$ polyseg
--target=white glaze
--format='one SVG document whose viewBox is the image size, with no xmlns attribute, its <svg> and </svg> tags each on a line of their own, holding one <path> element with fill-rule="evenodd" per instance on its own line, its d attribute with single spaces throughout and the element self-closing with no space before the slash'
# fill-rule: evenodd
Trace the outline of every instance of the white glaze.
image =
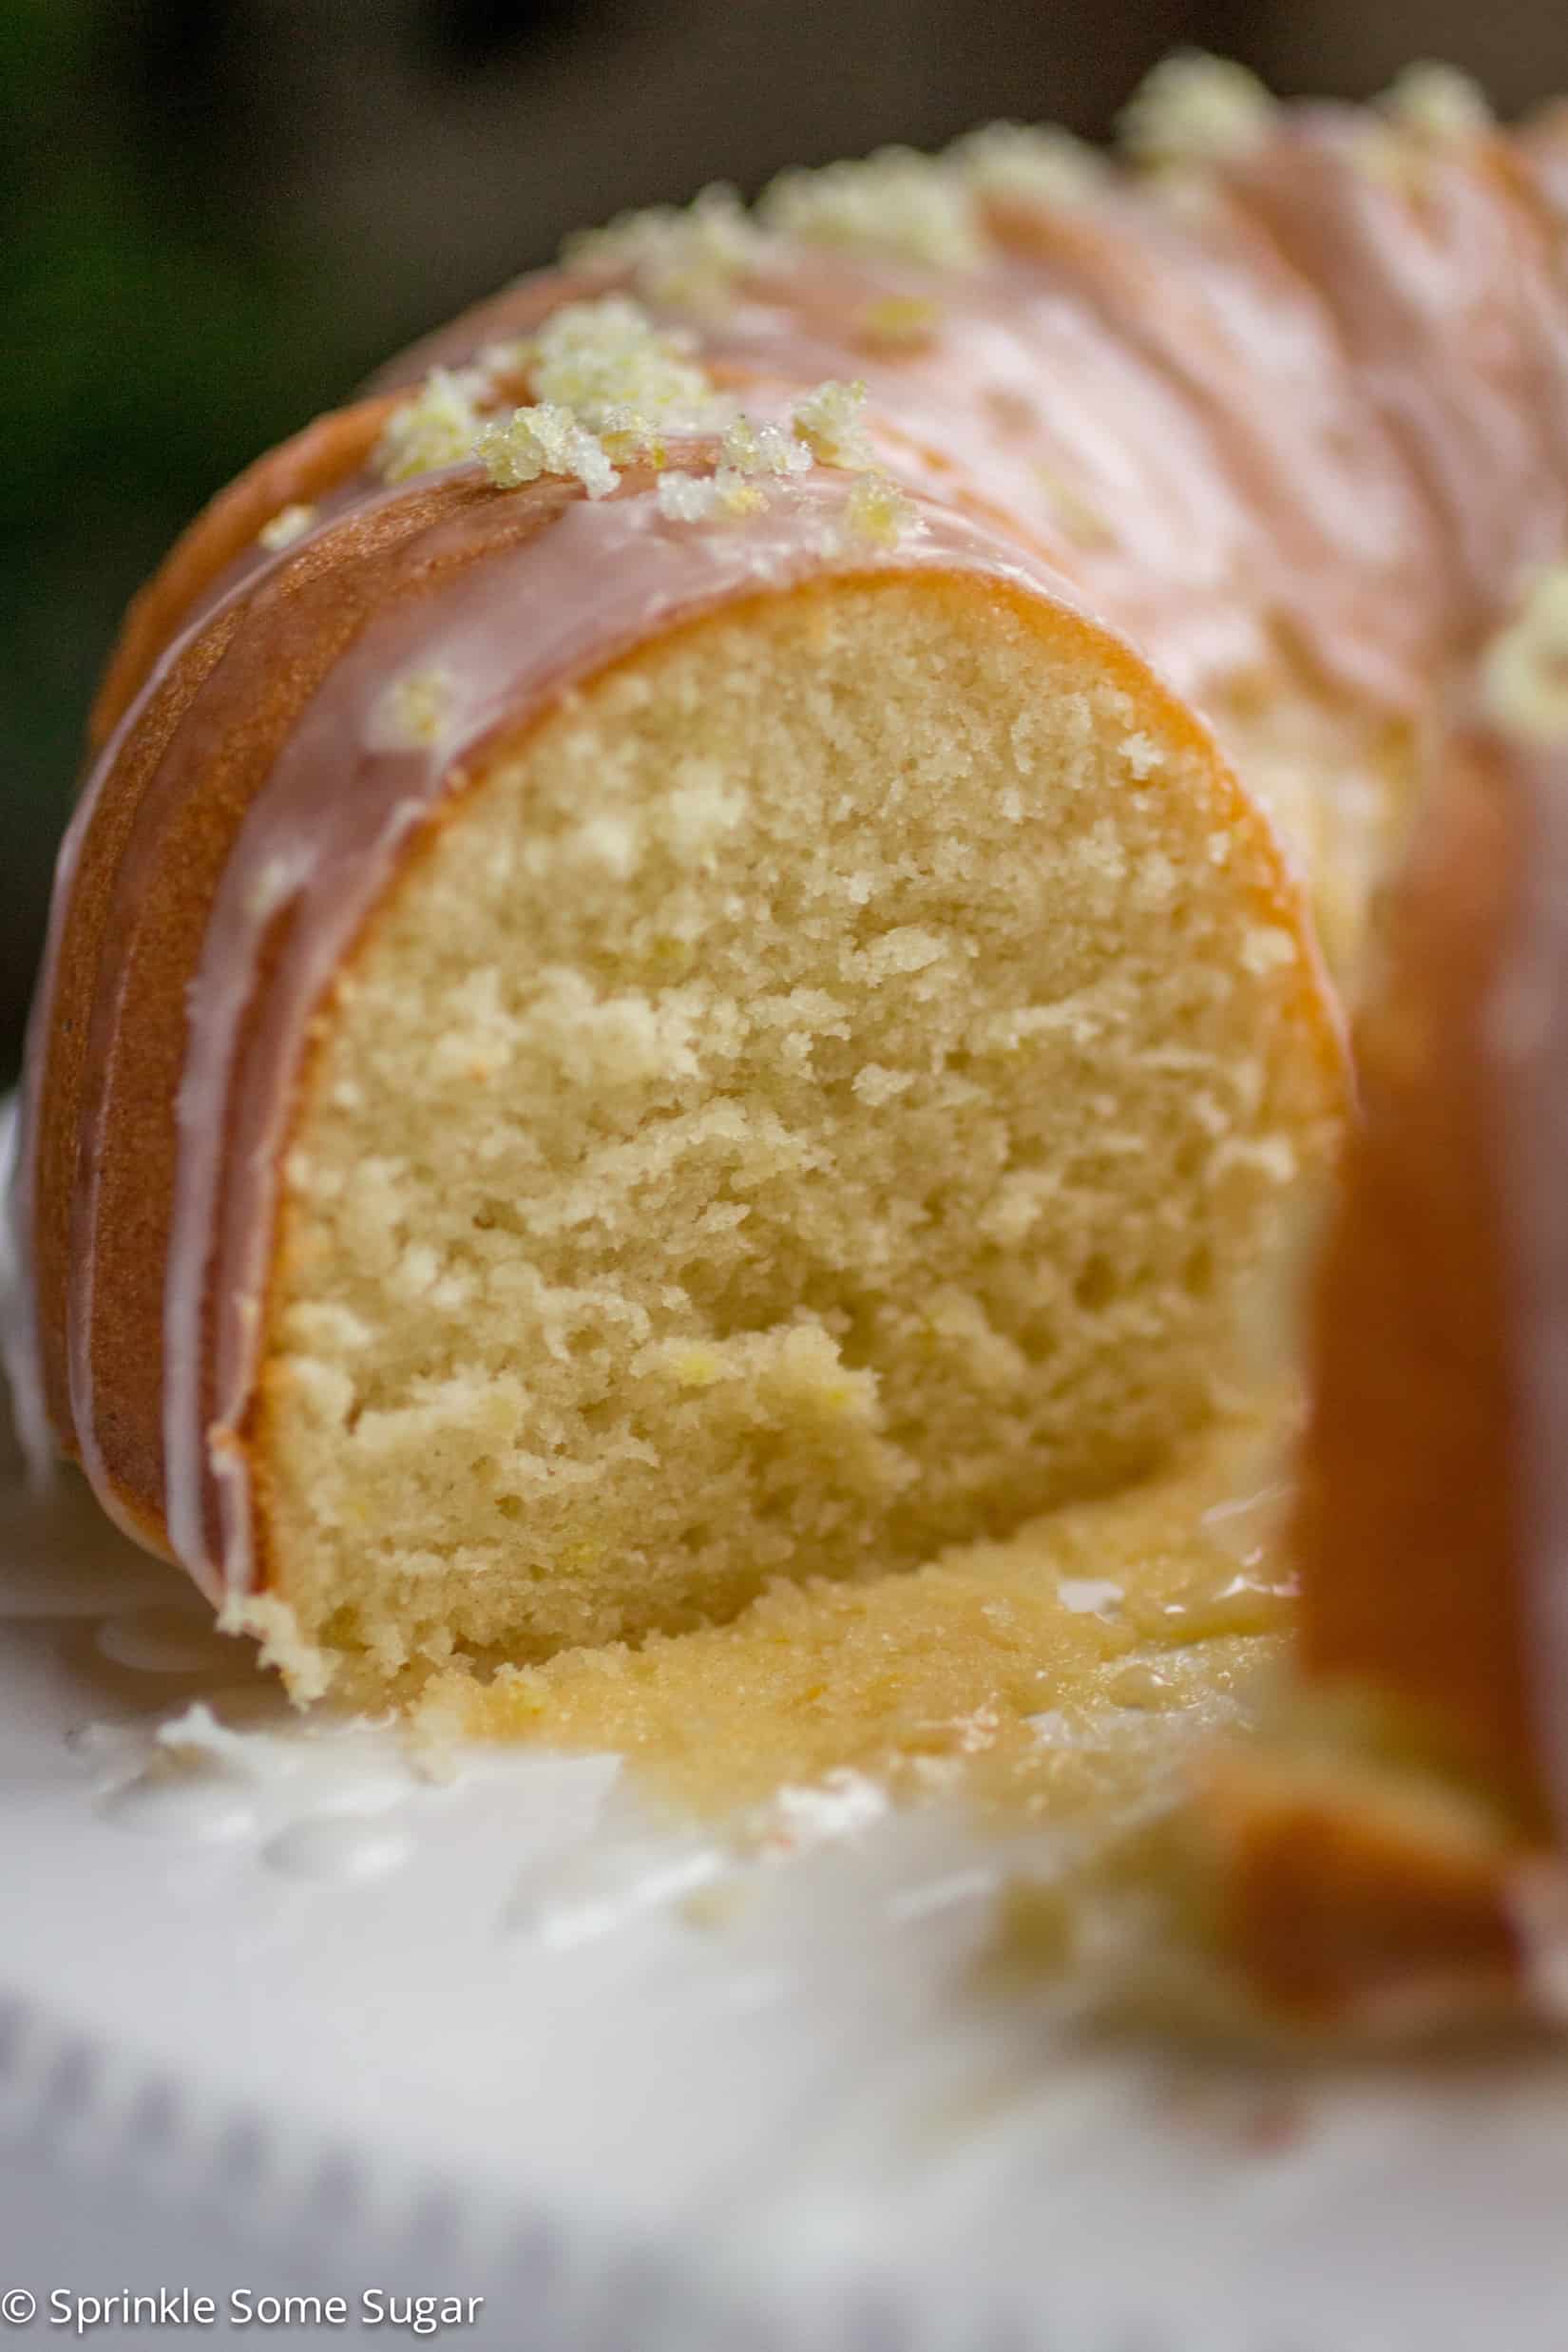
<svg viewBox="0 0 1568 2352">
<path fill-rule="evenodd" d="M 695 1831 L 649 1839 L 646 1824 L 618 1788 L 600 1810 L 594 1839 L 559 1856 L 542 1869 L 529 1869 L 513 1888 L 502 1915 L 502 1931 L 553 1950 L 564 1950 L 613 1935 L 638 1920 L 667 1909 L 730 1875 L 736 1859 L 718 1840 Z"/>
<path fill-rule="evenodd" d="M 98 1807 L 103 1820 L 136 1833 L 197 1844 L 234 1844 L 254 1836 L 258 1824 L 257 1804 L 243 1786 L 211 1773 L 154 1762 L 106 1795 Z"/>
<path fill-rule="evenodd" d="M 180 1711 L 123 1721 L 92 1720 L 75 1727 L 66 1737 L 70 1751 L 91 1773 L 106 1775 L 94 1808 L 105 1823 L 130 1832 L 184 1844 L 247 1845 L 261 1867 L 282 1877 L 346 1885 L 387 1876 L 406 1864 L 416 1849 L 420 1801 L 440 1801 L 394 1734 L 353 1718 L 298 1714 L 270 1681 L 231 1691 L 216 1685 Z M 101 1631 L 99 1650 L 112 1649 L 116 1627 L 131 1635 L 125 1646 L 137 1649 L 135 1620 L 107 1619 Z"/>
<path fill-rule="evenodd" d="M 1530 565 L 1557 560 L 1568 532 L 1568 406 L 1560 359 L 1561 290 L 1551 283 L 1549 257 L 1523 210 L 1502 197 L 1497 157 L 1467 143 L 1409 154 L 1407 173 L 1380 166 L 1376 128 L 1355 108 L 1303 108 L 1281 136 L 1237 172 L 1234 182 L 1295 265 L 1328 300 L 1363 395 L 1402 452 L 1438 534 L 1426 593 L 1445 606 L 1451 645 L 1496 622 Z"/>
<path fill-rule="evenodd" d="M 862 377 L 872 393 L 872 416 L 907 441 L 898 468 L 947 498 L 976 495 L 1078 582 L 1091 604 L 1127 631 L 1181 690 L 1202 700 L 1246 674 L 1274 667 L 1283 632 L 1348 694 L 1402 715 L 1419 708 L 1454 620 L 1437 520 L 1347 352 L 1334 316 L 1216 182 L 1199 205 L 1180 209 L 1142 187 L 1117 186 L 1064 218 L 1021 202 L 1003 207 L 995 225 L 1002 243 L 977 271 L 946 274 L 864 256 L 772 246 L 718 316 L 671 314 L 709 362 L 742 373 L 746 405 L 821 377 Z M 430 363 L 469 364 L 503 334 L 531 327 L 549 304 L 551 280 L 538 275 L 425 342 L 376 379 L 381 385 L 413 382 Z M 924 302 L 933 317 L 928 336 L 889 352 L 863 328 L 881 302 Z M 1085 538 L 1058 502 L 1061 488 L 1094 527 Z"/>
<path fill-rule="evenodd" d="M 104 793 L 139 724 L 199 635 L 344 519 L 346 510 L 367 515 L 407 494 L 357 477 L 336 497 L 322 500 L 314 526 L 283 549 L 268 550 L 258 539 L 198 599 L 179 631 L 162 650 L 89 768 L 58 856 L 44 952 L 29 1023 L 14 1167 L 6 1195 L 10 1221 L 18 1236 L 33 1231 L 38 1132 L 36 1095 L 45 1068 L 44 1044 L 52 1017 L 59 962 L 84 843 L 97 818 Z M 78 1176 L 70 1220 L 72 1241 L 66 1333 L 67 1392 L 79 1462 L 102 1505 L 121 1530 L 140 1544 L 145 1534 L 121 1503 L 102 1451 L 93 1402 L 92 1329 L 96 1253 L 91 1241 L 97 1199 L 95 1153 Z M 19 1281 L 13 1342 L 18 1365 L 12 1378 L 23 1409 L 22 1431 L 47 1427 L 30 1252 L 18 1245 Z M 54 1449 L 46 1433 L 38 1461 L 52 1462 Z"/>
<path fill-rule="evenodd" d="M 763 1850 L 789 1852 L 821 1844 L 857 1836 L 887 1816 L 891 1808 L 889 1791 L 883 1783 L 850 1768 L 832 1770 L 815 1783 L 782 1787 L 754 1814 L 747 1826 L 748 1837 Z"/>
<path fill-rule="evenodd" d="M 353 1884 L 385 1877 L 406 1864 L 412 1850 L 411 1842 L 402 1832 L 350 1816 L 325 1814 L 309 1816 L 286 1826 L 266 1842 L 261 1850 L 262 1863 L 282 1876 L 335 1884 Z"/>
</svg>

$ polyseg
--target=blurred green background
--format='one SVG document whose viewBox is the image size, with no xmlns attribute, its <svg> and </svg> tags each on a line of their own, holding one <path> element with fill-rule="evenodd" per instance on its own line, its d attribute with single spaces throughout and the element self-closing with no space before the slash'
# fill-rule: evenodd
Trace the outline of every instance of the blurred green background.
<svg viewBox="0 0 1568 2352">
<path fill-rule="evenodd" d="M 524 266 L 547 258 L 566 228 L 723 178 L 751 191 L 784 163 L 860 151 L 890 138 L 932 144 L 988 116 L 1052 117 L 1100 135 L 1139 74 L 1173 44 L 1188 41 L 1244 56 L 1282 89 L 1369 93 L 1413 56 L 1443 54 L 1479 73 L 1508 110 L 1568 86 L 1568 15 L 1559 0 L 1515 0 L 1482 14 L 1455 0 L 0 0 L 0 282 L 8 359 L 0 384 L 0 1085 L 11 1076 L 43 924 L 53 848 L 69 805 L 85 708 L 123 603 L 193 509 L 256 451 L 348 391 L 389 350 Z"/>
</svg>

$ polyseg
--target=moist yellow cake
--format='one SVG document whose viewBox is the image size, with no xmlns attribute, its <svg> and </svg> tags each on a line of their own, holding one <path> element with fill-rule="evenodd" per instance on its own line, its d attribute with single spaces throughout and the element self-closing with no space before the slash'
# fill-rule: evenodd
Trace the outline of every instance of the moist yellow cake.
<svg viewBox="0 0 1568 2352">
<path fill-rule="evenodd" d="M 371 394 L 262 460 L 200 519 L 134 607 L 94 717 L 97 755 L 64 852 L 29 1048 L 15 1216 L 31 1283 L 22 1399 L 128 1528 L 190 1569 L 234 1625 L 261 1633 L 299 1695 L 415 1682 L 452 1658 L 481 1667 L 731 1618 L 777 1578 L 880 1576 L 1150 1472 L 1237 1396 L 1247 1326 L 1329 1155 L 1344 1098 L 1339 1020 L 1316 940 L 1353 976 L 1376 884 L 1405 824 L 1423 717 L 1568 515 L 1559 134 L 1502 132 L 1452 76 L 1407 77 L 1378 110 L 1278 106 L 1238 70 L 1190 58 L 1163 69 L 1131 112 L 1122 161 L 1005 125 L 931 160 L 897 152 L 778 182 L 753 215 L 721 193 L 600 233 L 392 367 Z"/>
</svg>

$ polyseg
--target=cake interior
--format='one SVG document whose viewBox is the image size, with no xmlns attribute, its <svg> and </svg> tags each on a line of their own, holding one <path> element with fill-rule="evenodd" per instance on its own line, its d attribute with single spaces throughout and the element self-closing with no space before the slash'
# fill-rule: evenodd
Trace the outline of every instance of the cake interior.
<svg viewBox="0 0 1568 2352">
<path fill-rule="evenodd" d="M 640 1792 L 750 1844 L 809 1836 L 823 1817 L 810 1802 L 798 1823 L 796 1798 L 820 1791 L 830 1825 L 836 1808 L 957 1800 L 1004 1835 L 1020 1825 L 1080 1827 L 1092 1842 L 1172 1797 L 1201 1746 L 1256 1712 L 1283 1664 L 1292 1600 L 1288 1558 L 1279 1543 L 1281 1399 L 1272 1397 L 1193 1436 L 1155 1476 L 1091 1501 L 1061 1505 L 1000 1539 L 967 1541 L 915 1570 L 852 1581 L 778 1581 L 732 1619 L 669 1637 L 563 1651 L 539 1665 L 504 1667 L 486 1679 L 456 1666 L 425 1683 L 411 1723 L 438 1769 L 452 1742 L 478 1739 L 628 1757 Z"/>
<path fill-rule="evenodd" d="M 344 975 L 303 1083 L 285 1176 L 255 1453 L 270 1546 L 266 1571 L 299 1647 L 391 1677 L 460 1655 L 521 1658 L 733 1616 L 777 1577 L 880 1575 L 1139 1474 L 1214 1407 L 1237 1317 L 1238 1285 L 1331 1111 L 1333 1054 L 1302 1051 L 1309 977 L 1276 887 L 1272 841 L 1180 709 L 1083 623 L 974 579 L 906 573 L 760 597 L 655 640 L 551 709 L 475 780 L 384 902 Z"/>
</svg>

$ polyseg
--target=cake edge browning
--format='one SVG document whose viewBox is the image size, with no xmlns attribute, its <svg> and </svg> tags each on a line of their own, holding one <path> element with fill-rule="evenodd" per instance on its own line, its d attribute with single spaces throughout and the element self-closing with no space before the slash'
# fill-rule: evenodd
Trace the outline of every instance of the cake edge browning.
<svg viewBox="0 0 1568 2352">
<path fill-rule="evenodd" d="M 1495 1039 L 1495 1006 L 1520 918 L 1530 828 L 1501 747 L 1472 736 L 1451 745 L 1388 914 L 1384 977 L 1354 1029 L 1360 1111 L 1339 1177 L 1339 1209 L 1316 1275 L 1309 1341 L 1312 1390 L 1291 1545 L 1302 1577 L 1301 1668 L 1312 1682 L 1364 1676 L 1442 1728 L 1455 1765 L 1499 1785 L 1534 1819 L 1544 1818 L 1545 1799 L 1528 1735 L 1528 1632 L 1521 1493 L 1523 1405 L 1504 1138 L 1506 1112 Z"/>
<path fill-rule="evenodd" d="M 1482 662 L 1474 714 L 1450 737 L 1388 922 L 1385 973 L 1355 1030 L 1362 1106 L 1316 1280 L 1310 1355 L 1312 1400 L 1291 1540 L 1303 1588 L 1297 1665 L 1273 1726 L 1204 1760 L 1195 1826 L 1217 1886 L 1228 1945 L 1254 1989 L 1273 2010 L 1326 2022 L 1470 2024 L 1488 2015 L 1560 2021 L 1568 2006 L 1568 1779 L 1565 1775 L 1560 1331 L 1568 1310 L 1568 1225 L 1560 1206 L 1568 991 L 1568 572 L 1539 579 Z"/>
</svg>

